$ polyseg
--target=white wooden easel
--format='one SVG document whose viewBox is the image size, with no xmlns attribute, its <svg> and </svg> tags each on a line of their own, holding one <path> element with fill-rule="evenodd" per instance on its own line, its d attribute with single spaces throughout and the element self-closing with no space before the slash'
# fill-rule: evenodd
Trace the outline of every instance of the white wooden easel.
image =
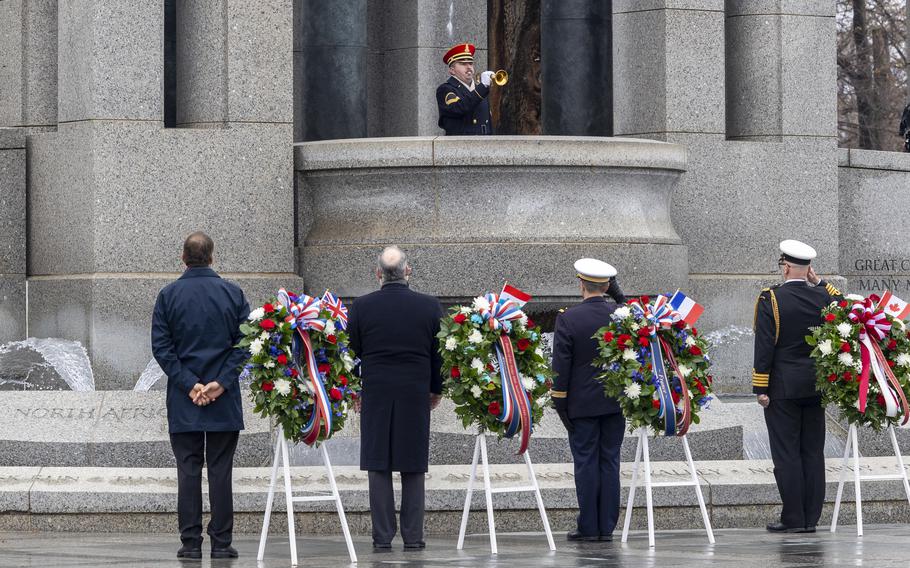
<svg viewBox="0 0 910 568">
<path fill-rule="evenodd" d="M 293 502 L 331 501 L 335 502 L 339 518 L 346 542 L 351 561 L 357 562 L 356 554 L 328 454 L 325 441 L 320 447 L 331 490 L 331 495 L 318 495 L 294 496 L 291 483 L 289 461 L 289 447 L 281 426 L 277 430 L 277 441 L 275 446 L 272 472 L 257 558 L 259 562 L 263 561 L 276 488 L 277 475 L 279 467 L 279 457 L 281 458 L 284 481 L 284 489 L 288 520 L 288 533 L 292 567 L 298 564 Z"/>
<path fill-rule="evenodd" d="M 550 550 L 556 550 L 555 544 L 537 480 L 528 451 L 523 454 L 528 470 L 530 485 L 492 488 L 485 433 L 481 432 L 477 435 L 463 513 L 461 523 L 457 547 L 458 551 L 463 549 L 464 541 L 471 504 L 473 489 L 477 473 L 478 458 L 481 457 L 490 543 L 492 554 L 498 554 L 492 496 L 495 493 L 533 492 L 536 497 L 538 507 Z"/>
<path fill-rule="evenodd" d="M 856 426 L 851 424 L 845 446 L 841 472 L 832 519 L 831 530 L 832 534 L 836 531 L 843 490 L 846 480 L 848 460 L 852 449 L 853 463 L 853 479 L 855 491 L 855 501 L 857 536 L 863 536 L 861 482 L 869 480 L 902 480 L 907 497 L 910 503 L 910 484 L 893 426 L 889 426 L 889 433 L 897 463 L 898 470 L 897 474 L 871 475 L 860 475 L 860 468 L 858 447 L 857 430 Z"/>
<path fill-rule="evenodd" d="M 649 547 L 655 547 L 652 491 L 652 487 L 694 486 L 701 511 L 709 543 L 714 544 L 715 540 L 695 467 L 686 436 L 680 436 L 691 476 L 691 481 L 668 482 L 652 482 L 647 429 L 639 428 L 636 435 L 638 440 L 633 470 L 632 483 L 629 489 L 621 542 L 627 543 L 635 494 L 638 483 L 639 467 L 643 457 L 644 465 L 644 482 L 646 497 Z"/>
</svg>

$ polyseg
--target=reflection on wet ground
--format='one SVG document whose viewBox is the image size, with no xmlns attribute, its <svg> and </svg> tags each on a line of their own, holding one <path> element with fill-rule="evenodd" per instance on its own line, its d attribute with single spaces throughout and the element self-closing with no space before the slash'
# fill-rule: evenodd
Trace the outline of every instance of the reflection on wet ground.
<svg viewBox="0 0 910 568">
<path fill-rule="evenodd" d="M 857 538 L 852 527 L 842 527 L 836 535 L 824 530 L 814 534 L 773 535 L 757 529 L 732 529 L 716 531 L 717 544 L 709 546 L 702 531 L 669 531 L 657 533 L 657 548 L 648 549 L 646 533 L 633 533 L 629 543 L 571 543 L 557 539 L 557 552 L 549 552 L 542 534 L 500 534 L 498 556 L 491 556 L 486 535 L 469 536 L 464 551 L 455 550 L 455 538 L 429 538 L 427 549 L 416 552 L 404 552 L 396 541 L 392 553 L 373 554 L 368 537 L 357 537 L 355 544 L 360 561 L 356 566 L 459 567 L 511 566 L 532 567 L 674 567 L 707 565 L 746 568 L 846 566 L 905 567 L 910 556 L 910 525 L 866 525 L 864 538 Z M 0 567 L 172 567 L 221 566 L 235 568 L 256 566 L 257 535 L 239 535 L 234 543 L 241 556 L 236 560 L 179 561 L 175 557 L 178 541 L 175 535 L 9 532 L 0 534 Z M 297 540 L 301 567 L 344 567 L 350 563 L 341 537 L 315 538 L 308 537 Z M 271 538 L 262 567 L 291 566 L 287 539 Z"/>
</svg>

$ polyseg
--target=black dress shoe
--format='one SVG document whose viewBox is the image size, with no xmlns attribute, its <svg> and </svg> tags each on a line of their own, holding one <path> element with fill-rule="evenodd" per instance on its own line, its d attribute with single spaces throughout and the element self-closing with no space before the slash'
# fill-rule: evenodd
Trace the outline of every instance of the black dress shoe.
<svg viewBox="0 0 910 568">
<path fill-rule="evenodd" d="M 391 543 L 373 543 L 373 553 L 386 553 L 392 551 Z"/>
<path fill-rule="evenodd" d="M 777 533 L 797 533 L 808 532 L 805 527 L 791 527 L 780 522 L 774 522 L 766 525 L 767 531 Z"/>
<path fill-rule="evenodd" d="M 178 550 L 177 554 L 177 558 L 194 559 L 202 559 L 202 554 L 200 547 L 196 547 L 184 545 Z"/>
<path fill-rule="evenodd" d="M 576 530 L 570 532 L 566 535 L 568 541 L 597 541 L 601 538 L 599 535 L 585 535 Z"/>
<path fill-rule="evenodd" d="M 231 546 L 227 546 L 229 547 L 215 549 L 214 547 L 211 552 L 211 558 L 215 559 L 236 558 L 239 556 L 238 551 Z"/>
<path fill-rule="evenodd" d="M 612 539 L 612 534 L 607 534 L 605 535 L 601 535 L 598 537 L 598 541 L 605 542 L 612 542 L 613 538 Z"/>
<path fill-rule="evenodd" d="M 411 543 L 404 543 L 404 550 L 421 550 L 426 548 L 426 544 L 423 540 Z"/>
</svg>

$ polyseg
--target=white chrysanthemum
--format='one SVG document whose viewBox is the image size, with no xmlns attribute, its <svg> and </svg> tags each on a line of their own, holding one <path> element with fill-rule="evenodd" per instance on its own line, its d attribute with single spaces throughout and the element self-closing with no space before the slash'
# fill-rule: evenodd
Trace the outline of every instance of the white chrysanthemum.
<svg viewBox="0 0 910 568">
<path fill-rule="evenodd" d="M 522 312 L 520 317 L 518 321 L 520 322 L 522 326 L 526 326 L 527 324 L 528 319 L 527 315 Z"/>
<path fill-rule="evenodd" d="M 690 346 L 696 345 L 696 339 L 692 336 L 690 335 L 686 337 L 685 344 L 688 347 L 692 347 Z"/>
<path fill-rule="evenodd" d="M 291 384 L 289 380 L 283 379 L 279 379 L 274 381 L 274 385 L 275 391 L 282 395 L 286 395 L 290 394 L 291 388 Z"/>
<path fill-rule="evenodd" d="M 336 328 L 334 322 L 330 320 L 327 320 L 326 323 L 324 330 L 324 334 L 328 336 L 328 335 L 332 335 L 336 333 Z"/>
<path fill-rule="evenodd" d="M 270 359 L 264 363 L 263 364 L 264 368 L 271 369 L 275 367 L 275 362 Z"/>
<path fill-rule="evenodd" d="M 906 367 L 910 367 L 910 354 L 904 353 L 899 353 L 896 359 L 896 364 Z"/>
<path fill-rule="evenodd" d="M 845 353 L 841 352 L 838 356 L 839 362 L 846 366 L 854 366 L 854 359 L 852 353 Z"/>
<path fill-rule="evenodd" d="M 449 351 L 454 351 L 457 346 L 457 342 L 456 338 L 450 336 L 446 340 L 445 345 L 445 349 Z"/>
<path fill-rule="evenodd" d="M 354 366 L 354 362 L 349 352 L 345 351 L 341 356 L 342 362 L 344 367 L 346 371 L 350 372 Z"/>
<path fill-rule="evenodd" d="M 535 354 L 541 357 L 544 357 L 544 353 L 542 348 L 541 347 L 537 347 L 534 352 L 535 352 Z"/>
<path fill-rule="evenodd" d="M 622 306 L 618 308 L 612 313 L 617 317 L 621 319 L 625 319 L 631 316 L 631 309 L 627 306 Z"/>
<path fill-rule="evenodd" d="M 483 341 L 483 337 L 479 330 L 474 329 L 468 338 L 468 341 L 473 344 L 478 344 Z"/>
<path fill-rule="evenodd" d="M 641 326 L 636 322 L 634 322 L 630 324 L 630 329 L 633 331 L 637 331 L 639 330 Z"/>
<path fill-rule="evenodd" d="M 474 357 L 476 358 L 473 358 L 470 364 L 471 367 L 480 373 L 484 370 L 485 366 L 483 362 L 478 358 Z"/>
<path fill-rule="evenodd" d="M 820 353 L 825 356 L 830 355 L 833 351 L 831 340 L 829 339 L 823 341 L 818 344 L 818 348 Z"/>
<path fill-rule="evenodd" d="M 843 323 L 838 324 L 836 328 L 838 332 L 841 337 L 846 339 L 851 335 L 853 328 L 851 324 L 846 322 L 841 322 Z"/>
<path fill-rule="evenodd" d="M 267 331 L 263 331 L 260 335 L 259 338 L 263 343 L 265 343 L 269 341 L 269 334 Z"/>
<path fill-rule="evenodd" d="M 532 391 L 536 386 L 536 381 L 532 378 L 522 375 L 521 377 L 522 385 L 526 391 Z"/>
<path fill-rule="evenodd" d="M 482 296 L 479 296 L 474 298 L 472 305 L 474 311 L 481 312 L 486 311 L 490 309 L 490 304 L 486 298 Z"/>
<path fill-rule="evenodd" d="M 622 356 L 623 360 L 631 361 L 636 359 L 636 354 L 634 350 L 628 348 L 623 351 Z"/>
<path fill-rule="evenodd" d="M 248 317 L 248 321 L 255 321 L 263 318 L 265 314 L 264 309 L 261 307 L 251 311 Z"/>
<path fill-rule="evenodd" d="M 690 373 L 691 375 L 692 370 L 685 365 L 681 363 L 678 367 L 680 374 L 685 378 L 689 376 Z"/>
<path fill-rule="evenodd" d="M 472 313 L 472 309 L 469 307 L 465 306 L 461 306 L 458 311 L 463 314 L 468 315 Z"/>
<path fill-rule="evenodd" d="M 864 297 L 860 295 L 854 294 L 846 294 L 845 299 L 853 301 L 860 301 L 864 300 Z"/>
<path fill-rule="evenodd" d="M 257 338 L 251 342 L 250 347 L 249 345 L 249 350 L 252 355 L 258 355 L 262 352 L 263 344 L 261 339 Z"/>
<path fill-rule="evenodd" d="M 641 386 L 637 383 L 633 383 L 629 385 L 627 385 L 624 389 L 625 396 L 631 399 L 636 399 L 640 396 L 641 392 Z"/>
<path fill-rule="evenodd" d="M 480 398 L 482 395 L 482 391 L 479 386 L 475 385 L 473 385 L 470 390 L 473 397 L 476 399 Z"/>
</svg>

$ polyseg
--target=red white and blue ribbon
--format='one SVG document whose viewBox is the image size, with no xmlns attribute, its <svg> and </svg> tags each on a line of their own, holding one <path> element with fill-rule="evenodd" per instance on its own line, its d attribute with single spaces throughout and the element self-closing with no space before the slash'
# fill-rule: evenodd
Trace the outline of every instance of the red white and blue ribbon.
<svg viewBox="0 0 910 568">
<path fill-rule="evenodd" d="M 322 308 L 328 311 L 332 320 L 334 320 L 340 329 L 346 330 L 348 322 L 348 310 L 339 298 L 329 291 L 327 289 L 321 300 Z"/>
<path fill-rule="evenodd" d="M 513 321 L 523 318 L 522 306 L 532 297 L 517 289 L 507 285 L 503 294 L 488 293 L 484 296 L 490 306 L 480 308 L 480 314 L 490 329 L 501 333 L 494 347 L 500 373 L 503 404 L 497 419 L 506 425 L 504 437 L 511 438 L 521 431 L 519 455 L 523 454 L 528 447 L 533 427 L 533 420 L 530 401 L 522 383 L 518 369 L 511 340 L 508 335 L 511 331 Z"/>
<path fill-rule="evenodd" d="M 328 395 L 318 367 L 308 330 L 321 331 L 325 329 L 325 320 L 320 319 L 321 300 L 306 295 L 296 296 L 281 288 L 278 294 L 278 300 L 288 311 L 290 315 L 285 320 L 297 332 L 294 336 L 292 348 L 292 360 L 300 375 L 307 380 L 314 399 L 311 413 L 306 425 L 302 428 L 303 440 L 307 445 L 314 445 L 318 440 L 320 431 L 324 431 L 326 437 L 330 436 L 332 431 L 332 413 Z M 306 373 L 300 371 L 301 366 L 306 368 Z"/>
<path fill-rule="evenodd" d="M 673 400 L 672 389 L 664 363 L 664 355 L 662 347 L 666 345 L 657 334 L 659 330 L 668 328 L 681 319 L 679 314 L 670 306 L 669 301 L 665 296 L 659 295 L 653 303 L 649 304 L 632 303 L 631 305 L 646 323 L 646 328 L 649 334 L 650 354 L 653 375 L 655 376 L 659 403 L 659 417 L 664 419 L 664 435 L 669 436 L 683 435 L 678 433 L 677 428 L 676 406 Z M 673 367 L 681 385 L 685 390 L 685 379 L 679 373 L 674 360 Z M 667 348 L 667 352 L 672 358 L 672 351 Z M 689 424 L 685 424 L 686 431 Z"/>
<path fill-rule="evenodd" d="M 910 419 L 906 397 L 898 381 L 894 375 L 878 343 L 887 337 L 891 328 L 891 324 L 882 310 L 874 307 L 870 299 L 866 298 L 854 303 L 847 317 L 851 322 L 860 324 L 859 337 L 861 361 L 861 370 L 859 384 L 858 408 L 861 413 L 865 413 L 867 403 L 870 373 L 874 376 L 885 402 L 886 417 L 895 417 L 899 409 L 903 414 L 903 425 Z"/>
</svg>

